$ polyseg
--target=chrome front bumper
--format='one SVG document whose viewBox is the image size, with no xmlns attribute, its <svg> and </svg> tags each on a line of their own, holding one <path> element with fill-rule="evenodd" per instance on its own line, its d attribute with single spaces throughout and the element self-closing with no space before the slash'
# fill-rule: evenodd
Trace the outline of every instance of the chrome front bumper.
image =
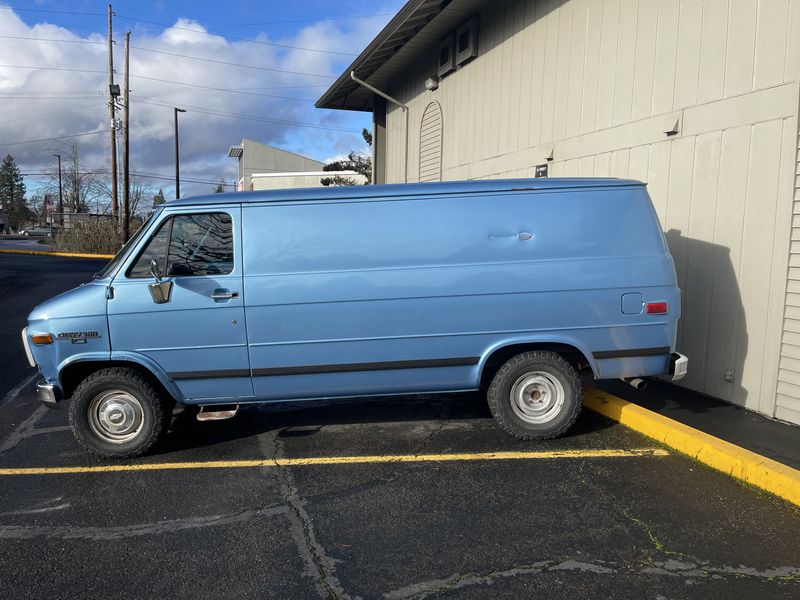
<svg viewBox="0 0 800 600">
<path fill-rule="evenodd" d="M 685 377 L 688 372 L 688 364 L 689 360 L 686 356 L 676 352 L 672 352 L 670 359 L 669 374 L 671 377 L 672 381 L 677 381 Z"/>
<path fill-rule="evenodd" d="M 56 407 L 61 399 L 57 393 L 54 385 L 40 382 L 36 386 L 38 400 L 48 407 L 52 408 Z"/>
</svg>

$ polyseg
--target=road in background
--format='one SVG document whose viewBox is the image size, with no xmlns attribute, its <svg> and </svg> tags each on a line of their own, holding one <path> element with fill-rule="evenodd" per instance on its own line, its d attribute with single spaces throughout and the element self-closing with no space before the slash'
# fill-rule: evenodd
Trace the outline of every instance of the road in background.
<svg viewBox="0 0 800 600">
<path fill-rule="evenodd" d="M 22 238 L 18 239 L 12 239 L 0 238 L 0 249 L 24 250 L 47 251 L 49 250 L 49 244 L 42 238 L 32 238 L 26 239 Z"/>
</svg>

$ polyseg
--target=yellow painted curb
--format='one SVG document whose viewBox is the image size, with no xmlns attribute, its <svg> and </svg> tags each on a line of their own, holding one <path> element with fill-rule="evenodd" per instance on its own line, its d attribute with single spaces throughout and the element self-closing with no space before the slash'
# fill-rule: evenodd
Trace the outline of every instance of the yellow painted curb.
<svg viewBox="0 0 800 600">
<path fill-rule="evenodd" d="M 114 255 L 79 253 L 57 252 L 31 250 L 15 249 L 0 249 L 0 253 L 31 255 L 54 256 L 64 257 L 83 258 L 110 259 L 114 258 Z"/>
<path fill-rule="evenodd" d="M 617 397 L 587 386 L 584 390 L 584 406 L 666 445 L 711 467 L 776 495 L 800 506 L 800 471 L 778 462 L 720 439 Z"/>
</svg>

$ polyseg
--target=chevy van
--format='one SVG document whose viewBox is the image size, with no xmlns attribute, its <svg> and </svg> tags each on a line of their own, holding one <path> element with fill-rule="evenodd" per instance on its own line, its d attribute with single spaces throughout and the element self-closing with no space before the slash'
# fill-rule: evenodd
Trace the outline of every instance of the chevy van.
<svg viewBox="0 0 800 600">
<path fill-rule="evenodd" d="M 582 406 L 581 370 L 599 378 L 634 378 L 666 374 L 676 380 L 687 372 L 687 358 L 674 351 L 681 302 L 672 259 L 644 183 L 609 179 L 531 179 L 303 189 L 209 195 L 166 202 L 93 280 L 35 307 L 21 336 L 30 362 L 42 372 L 37 395 L 49 406 L 69 398 L 69 423 L 80 445 L 101 457 L 132 457 L 144 453 L 167 432 L 176 407 L 194 407 L 199 420 L 233 416 L 241 404 L 311 399 L 484 390 L 496 422 L 511 435 L 528 440 L 559 436 L 574 423 Z"/>
</svg>

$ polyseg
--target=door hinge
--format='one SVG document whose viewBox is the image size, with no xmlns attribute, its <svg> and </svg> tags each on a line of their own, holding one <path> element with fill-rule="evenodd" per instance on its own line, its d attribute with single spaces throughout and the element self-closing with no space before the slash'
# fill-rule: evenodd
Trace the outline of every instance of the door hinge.
<svg viewBox="0 0 800 600">
<path fill-rule="evenodd" d="M 108 286 L 106 290 L 106 298 L 109 299 L 113 299 L 114 297 L 114 289 L 112 286 Z"/>
</svg>

